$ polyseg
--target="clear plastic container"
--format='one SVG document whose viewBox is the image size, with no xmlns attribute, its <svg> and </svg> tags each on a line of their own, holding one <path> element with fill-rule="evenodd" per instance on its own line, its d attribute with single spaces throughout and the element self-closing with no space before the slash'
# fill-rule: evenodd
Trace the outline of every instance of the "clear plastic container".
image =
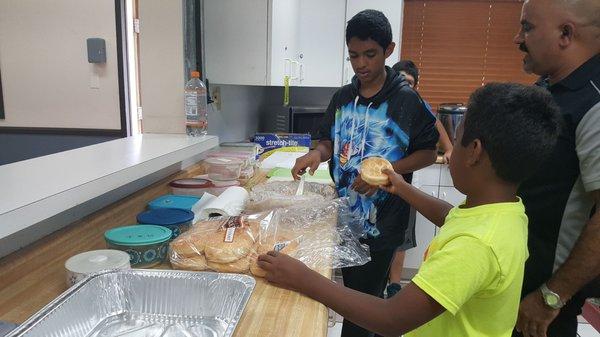
<svg viewBox="0 0 600 337">
<path fill-rule="evenodd" d="M 207 170 L 208 178 L 214 181 L 230 181 L 239 179 L 241 171 L 243 165 L 243 161 L 233 158 L 227 158 L 216 157 L 205 159 L 205 162 Z"/>
<path fill-rule="evenodd" d="M 186 119 L 186 133 L 190 136 L 201 136 L 207 134 L 207 125 L 208 121 L 207 106 L 207 91 L 206 87 L 200 78 L 200 73 L 197 71 L 191 71 L 191 79 L 186 83 L 185 88 L 184 104 Z"/>
</svg>

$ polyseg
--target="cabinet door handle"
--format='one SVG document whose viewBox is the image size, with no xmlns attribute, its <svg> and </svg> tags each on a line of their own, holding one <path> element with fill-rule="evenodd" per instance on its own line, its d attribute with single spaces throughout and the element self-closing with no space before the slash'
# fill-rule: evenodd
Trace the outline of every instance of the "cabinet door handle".
<svg viewBox="0 0 600 337">
<path fill-rule="evenodd" d="M 295 60 L 293 60 L 291 61 L 292 67 L 292 74 L 291 79 L 294 80 L 298 80 L 299 78 L 299 62 Z"/>
<path fill-rule="evenodd" d="M 286 76 L 291 77 L 292 73 L 292 60 L 288 58 L 284 58 L 284 76 Z"/>
</svg>

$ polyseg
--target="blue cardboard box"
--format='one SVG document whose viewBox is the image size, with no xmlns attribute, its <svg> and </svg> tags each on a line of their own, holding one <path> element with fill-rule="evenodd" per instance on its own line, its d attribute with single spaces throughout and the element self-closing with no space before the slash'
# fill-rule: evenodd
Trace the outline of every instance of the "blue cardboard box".
<svg viewBox="0 0 600 337">
<path fill-rule="evenodd" d="M 297 152 L 308 151 L 311 145 L 311 138 L 310 134 L 281 133 L 277 134 L 273 133 L 256 133 L 253 141 L 259 146 L 259 158 L 263 160 L 276 151 Z"/>
</svg>

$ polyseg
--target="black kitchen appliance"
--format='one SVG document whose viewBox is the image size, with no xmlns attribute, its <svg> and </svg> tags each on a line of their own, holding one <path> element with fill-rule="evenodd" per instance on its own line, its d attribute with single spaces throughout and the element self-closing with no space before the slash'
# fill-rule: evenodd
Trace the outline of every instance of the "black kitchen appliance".
<svg viewBox="0 0 600 337">
<path fill-rule="evenodd" d="M 322 123 L 326 112 L 327 106 L 272 106 L 263 110 L 259 127 L 259 132 L 284 133 L 309 133 L 312 139 L 317 139 L 317 131 Z"/>
</svg>

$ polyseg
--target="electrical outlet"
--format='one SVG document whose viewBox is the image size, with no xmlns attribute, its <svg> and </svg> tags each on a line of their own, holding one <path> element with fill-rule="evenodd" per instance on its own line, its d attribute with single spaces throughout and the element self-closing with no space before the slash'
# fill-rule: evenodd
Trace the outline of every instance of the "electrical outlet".
<svg viewBox="0 0 600 337">
<path fill-rule="evenodd" d="M 216 86 L 212 88 L 212 96 L 214 107 L 215 105 L 216 110 L 220 111 L 221 109 L 222 98 L 221 96 L 220 87 Z"/>
</svg>

